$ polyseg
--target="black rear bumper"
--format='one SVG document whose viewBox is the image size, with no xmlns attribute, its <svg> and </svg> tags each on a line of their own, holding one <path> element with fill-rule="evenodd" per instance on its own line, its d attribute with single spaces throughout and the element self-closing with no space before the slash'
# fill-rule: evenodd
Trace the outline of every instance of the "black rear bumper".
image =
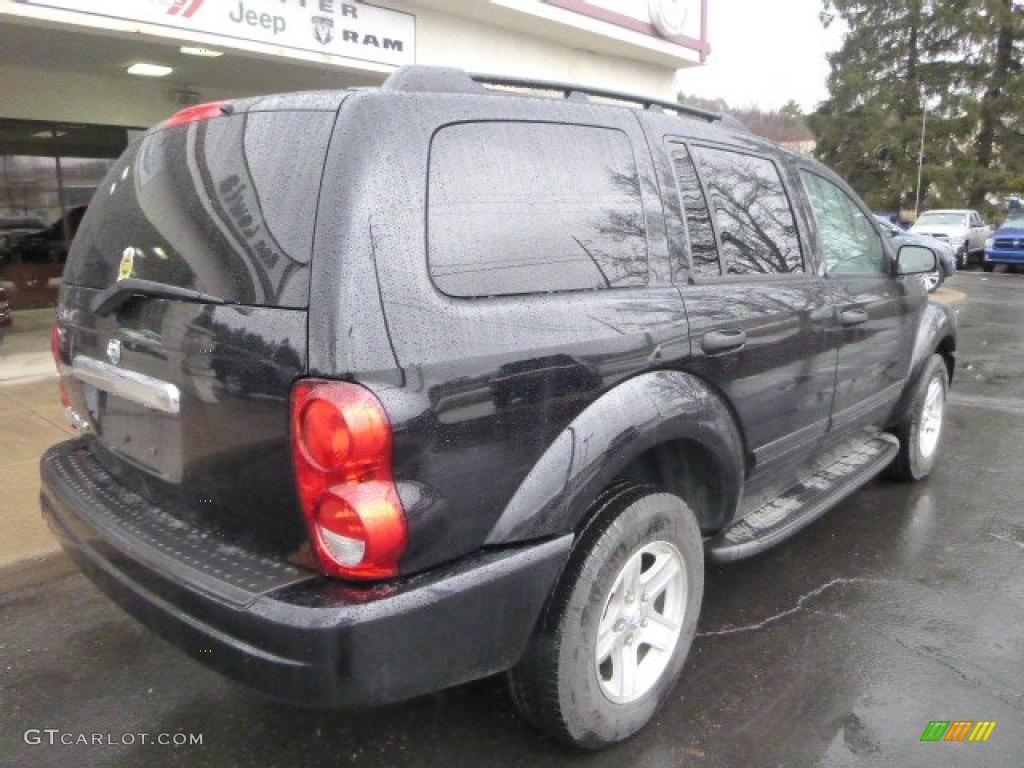
<svg viewBox="0 0 1024 768">
<path fill-rule="evenodd" d="M 276 559 L 248 552 L 186 522 L 171 509 L 155 508 L 140 496 L 118 484 L 91 456 L 83 440 L 55 445 L 41 461 L 43 512 L 62 544 L 88 576 L 124 609 L 198 660 L 277 699 L 310 706 L 364 706 L 401 700 L 508 669 L 520 657 L 542 607 L 568 556 L 572 536 L 510 550 L 487 552 L 429 573 L 381 585 L 358 587 L 331 580 Z"/>
</svg>

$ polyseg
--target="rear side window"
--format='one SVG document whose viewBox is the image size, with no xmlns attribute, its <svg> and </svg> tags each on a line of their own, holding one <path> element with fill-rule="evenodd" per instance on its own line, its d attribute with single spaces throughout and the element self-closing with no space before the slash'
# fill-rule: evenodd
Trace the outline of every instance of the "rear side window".
<svg viewBox="0 0 1024 768">
<path fill-rule="evenodd" d="M 710 204 L 719 239 L 725 274 L 771 274 L 804 272 L 803 259 L 793 213 L 779 173 L 773 162 L 764 158 L 732 151 L 694 146 L 693 151 L 700 174 L 710 195 Z"/>
<path fill-rule="evenodd" d="M 428 208 L 429 271 L 436 286 L 446 294 L 460 298 L 609 288 L 644 285 L 647 277 L 647 242 L 637 167 L 628 138 L 619 131 L 593 127 L 537 123 L 491 122 L 450 125 L 438 131 L 431 145 Z"/>
<path fill-rule="evenodd" d="M 148 133 L 119 160 L 97 192 L 75 240 L 65 275 L 67 283 L 104 289 L 120 278 L 129 276 L 192 289 L 243 304 L 302 308 L 308 304 L 309 271 L 316 208 L 326 152 L 334 121 L 334 112 L 249 112 Z"/>
</svg>

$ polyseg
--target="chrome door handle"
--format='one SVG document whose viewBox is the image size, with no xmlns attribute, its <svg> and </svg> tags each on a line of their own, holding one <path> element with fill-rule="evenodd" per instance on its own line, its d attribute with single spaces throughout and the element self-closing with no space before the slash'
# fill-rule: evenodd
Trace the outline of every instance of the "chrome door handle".
<svg viewBox="0 0 1024 768">
<path fill-rule="evenodd" d="M 701 347 L 704 352 L 710 354 L 738 350 L 746 344 L 746 333 L 740 329 L 725 329 L 727 330 L 712 331 L 705 333 L 701 341 Z"/>
<path fill-rule="evenodd" d="M 867 312 L 857 309 L 847 309 L 839 313 L 839 324 L 845 327 L 858 325 L 866 322 L 869 318 Z"/>
</svg>

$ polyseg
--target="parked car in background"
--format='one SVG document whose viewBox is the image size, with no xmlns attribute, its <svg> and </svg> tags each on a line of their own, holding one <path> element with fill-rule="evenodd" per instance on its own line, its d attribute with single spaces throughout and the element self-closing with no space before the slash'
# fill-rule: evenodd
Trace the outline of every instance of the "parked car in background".
<svg viewBox="0 0 1024 768">
<path fill-rule="evenodd" d="M 983 269 L 987 272 L 992 272 L 997 264 L 1016 265 L 1024 265 L 1024 214 L 1019 214 L 1006 220 L 985 243 L 983 262 Z"/>
<path fill-rule="evenodd" d="M 889 220 L 876 213 L 876 218 L 882 231 L 891 238 L 893 247 L 897 250 L 904 244 L 914 244 L 925 245 L 936 252 L 940 268 L 922 276 L 929 292 L 933 292 L 950 276 L 956 272 L 956 261 L 954 252 L 948 243 L 936 239 L 930 236 L 905 231 Z"/>
<path fill-rule="evenodd" d="M 973 255 L 981 256 L 984 252 L 986 239 L 991 235 L 991 228 L 986 225 L 977 211 L 968 209 L 939 209 L 923 212 L 909 231 L 919 234 L 928 235 L 948 244 L 955 254 L 957 268 L 965 268 Z"/>
<path fill-rule="evenodd" d="M 12 321 L 9 302 L 5 289 L 0 285 L 0 327 L 4 327 L 10 325 Z"/>
<path fill-rule="evenodd" d="M 0 216 L 0 243 L 4 242 L 7 238 L 13 235 L 19 235 L 39 231 L 46 228 L 45 223 L 37 217 L 31 216 Z"/>
<path fill-rule="evenodd" d="M 76 233 L 86 209 L 85 205 L 72 208 L 50 225 L 36 230 L 28 229 L 17 230 L 6 236 L 0 247 L 0 264 L 45 263 L 63 263 L 66 259 L 70 244 Z"/>
</svg>

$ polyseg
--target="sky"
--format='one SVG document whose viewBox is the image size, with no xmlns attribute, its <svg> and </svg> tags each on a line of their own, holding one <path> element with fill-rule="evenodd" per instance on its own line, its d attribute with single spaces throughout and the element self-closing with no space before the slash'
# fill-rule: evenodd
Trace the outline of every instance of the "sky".
<svg viewBox="0 0 1024 768">
<path fill-rule="evenodd" d="M 827 97 L 826 80 L 830 70 L 824 54 L 839 47 L 842 37 L 842 23 L 834 22 L 826 31 L 820 22 L 821 0 L 708 0 L 708 36 L 711 52 L 704 66 L 681 70 L 677 77 L 677 89 L 683 93 L 709 98 L 723 98 L 732 107 L 756 106 L 765 109 L 777 109 L 793 98 L 807 113 Z"/>
</svg>

